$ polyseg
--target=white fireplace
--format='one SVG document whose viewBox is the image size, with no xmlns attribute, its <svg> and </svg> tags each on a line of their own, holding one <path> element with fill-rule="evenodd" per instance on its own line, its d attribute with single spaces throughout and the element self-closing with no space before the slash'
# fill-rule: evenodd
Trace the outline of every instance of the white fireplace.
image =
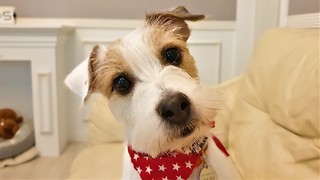
<svg viewBox="0 0 320 180">
<path fill-rule="evenodd" d="M 65 55 L 64 51 L 65 47 L 65 42 L 67 35 L 72 29 L 67 27 L 60 26 L 22 25 L 0 27 L 0 71 L 0 83 L 5 84 L 0 86 L 0 108 L 6 107 L 10 107 L 14 109 L 28 121 L 32 121 L 34 125 L 36 141 L 36 145 L 42 156 L 58 156 L 66 145 L 68 140 L 66 113 L 65 112 L 65 103 L 63 79 L 65 75 L 64 69 Z"/>
</svg>

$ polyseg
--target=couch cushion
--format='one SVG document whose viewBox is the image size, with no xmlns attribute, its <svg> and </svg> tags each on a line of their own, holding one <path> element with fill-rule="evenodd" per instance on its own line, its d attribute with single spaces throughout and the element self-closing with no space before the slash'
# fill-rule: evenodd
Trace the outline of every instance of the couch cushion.
<svg viewBox="0 0 320 180">
<path fill-rule="evenodd" d="M 88 133 L 88 141 L 89 145 L 93 145 L 105 143 L 122 142 L 124 142 L 125 137 L 124 128 L 124 124 L 121 122 L 115 119 L 108 106 L 108 100 L 100 94 L 93 94 L 90 98 L 87 104 L 89 109 L 89 120 L 90 118 Z"/>
<path fill-rule="evenodd" d="M 319 178 L 319 160 L 320 156 L 319 145 L 319 33 L 319 29 L 274 29 L 265 33 L 254 51 L 246 74 L 239 91 L 239 98 L 234 107 L 230 126 L 229 135 L 230 153 L 244 178 Z"/>
</svg>

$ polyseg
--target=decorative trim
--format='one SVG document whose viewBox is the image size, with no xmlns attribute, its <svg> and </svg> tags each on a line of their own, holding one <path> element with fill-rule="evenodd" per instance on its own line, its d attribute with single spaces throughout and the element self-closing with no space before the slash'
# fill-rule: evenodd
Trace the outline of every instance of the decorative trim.
<svg viewBox="0 0 320 180">
<path fill-rule="evenodd" d="M 53 133 L 53 121 L 52 102 L 52 90 L 51 92 L 52 87 L 51 76 L 51 72 L 39 72 L 38 74 L 39 104 L 39 112 L 40 118 L 39 116 L 40 126 L 40 132 L 43 134 L 49 134 Z"/>
<path fill-rule="evenodd" d="M 58 42 L 57 42 L 59 37 L 61 38 L 65 35 L 71 32 L 73 28 L 65 26 L 57 26 L 53 27 L 51 26 L 45 27 L 45 25 L 41 25 L 41 27 L 36 27 L 19 24 L 18 24 L 4 26 L 0 24 L 0 47 L 6 48 L 19 47 L 25 48 L 26 47 L 34 47 L 39 48 L 44 47 L 55 48 Z M 37 34 L 41 34 L 40 36 Z"/>
<path fill-rule="evenodd" d="M 84 45 L 89 44 L 93 44 L 95 45 L 100 44 L 107 44 L 111 43 L 115 41 L 115 38 L 114 40 L 110 39 L 85 39 L 81 40 L 81 43 Z"/>
<path fill-rule="evenodd" d="M 136 19 L 137 20 L 127 19 L 82 19 L 72 18 L 68 19 L 62 18 L 17 18 L 17 23 L 12 27 L 21 28 L 60 28 L 66 26 L 77 28 L 81 28 L 86 29 L 86 28 L 95 29 L 106 29 L 104 28 L 113 29 L 133 29 L 144 23 L 144 20 L 140 20 Z M 203 20 L 205 21 L 194 22 L 190 22 L 190 27 L 196 30 L 210 30 L 214 29 L 219 30 L 235 30 L 235 21 L 209 21 Z"/>
<path fill-rule="evenodd" d="M 207 58 L 210 60 L 214 60 L 216 57 L 217 61 L 217 70 L 218 70 L 217 74 L 217 78 L 215 79 L 214 80 L 216 84 L 220 83 L 221 82 L 222 74 L 222 42 L 220 41 L 204 41 L 198 40 L 200 41 L 192 40 L 187 42 L 190 48 L 192 48 L 192 46 L 202 45 L 206 46 L 210 46 L 214 48 L 217 48 L 217 54 L 214 54 L 211 58 Z M 203 83 L 207 83 L 204 79 L 203 82 Z M 206 84 L 209 85 L 211 84 Z"/>
<path fill-rule="evenodd" d="M 279 15 L 279 26 L 281 27 L 285 27 L 287 23 L 288 14 L 289 4 L 289 0 L 280 0 Z"/>
<path fill-rule="evenodd" d="M 187 41 L 187 44 L 194 45 L 207 45 L 220 46 L 222 42 L 220 41 L 207 41 L 195 40 L 194 40 Z"/>
<path fill-rule="evenodd" d="M 19 47 L 26 48 L 30 47 L 35 48 L 54 48 L 56 46 L 56 42 L 47 41 L 29 42 L 25 42 L 5 41 L 1 41 L 0 46 L 0 47 L 5 48 L 15 48 Z"/>
<path fill-rule="evenodd" d="M 288 16 L 287 23 L 286 27 L 297 28 L 320 28 L 320 13 L 309 13 L 311 14 L 306 14 L 294 15 Z"/>
<path fill-rule="evenodd" d="M 189 25 L 191 29 L 196 30 L 228 30 L 233 31 L 235 30 L 235 26 L 236 22 L 234 21 L 200 21 L 198 22 L 188 22 Z"/>
</svg>

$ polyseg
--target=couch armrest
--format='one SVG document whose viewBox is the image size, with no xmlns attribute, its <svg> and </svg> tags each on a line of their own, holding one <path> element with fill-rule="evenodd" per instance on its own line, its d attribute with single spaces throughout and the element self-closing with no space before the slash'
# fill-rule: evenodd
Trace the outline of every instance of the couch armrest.
<svg viewBox="0 0 320 180">
<path fill-rule="evenodd" d="M 212 131 L 221 141 L 228 149 L 228 137 L 229 125 L 232 118 L 232 110 L 234 106 L 236 100 L 238 96 L 237 95 L 239 87 L 243 78 L 241 75 L 230 80 L 218 85 L 214 86 L 213 85 L 214 90 L 218 92 L 223 96 L 224 102 L 224 103 L 220 110 L 219 110 L 217 115 L 215 119 L 216 125 L 216 126 Z"/>
</svg>

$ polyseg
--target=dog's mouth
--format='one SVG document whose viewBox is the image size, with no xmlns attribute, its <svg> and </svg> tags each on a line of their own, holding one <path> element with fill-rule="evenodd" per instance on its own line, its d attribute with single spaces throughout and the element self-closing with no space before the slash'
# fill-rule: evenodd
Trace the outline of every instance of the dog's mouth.
<svg viewBox="0 0 320 180">
<path fill-rule="evenodd" d="M 195 127 L 187 127 L 183 128 L 180 132 L 182 137 L 186 137 L 190 135 L 191 133 L 192 135 L 193 130 L 194 132 Z"/>
</svg>

